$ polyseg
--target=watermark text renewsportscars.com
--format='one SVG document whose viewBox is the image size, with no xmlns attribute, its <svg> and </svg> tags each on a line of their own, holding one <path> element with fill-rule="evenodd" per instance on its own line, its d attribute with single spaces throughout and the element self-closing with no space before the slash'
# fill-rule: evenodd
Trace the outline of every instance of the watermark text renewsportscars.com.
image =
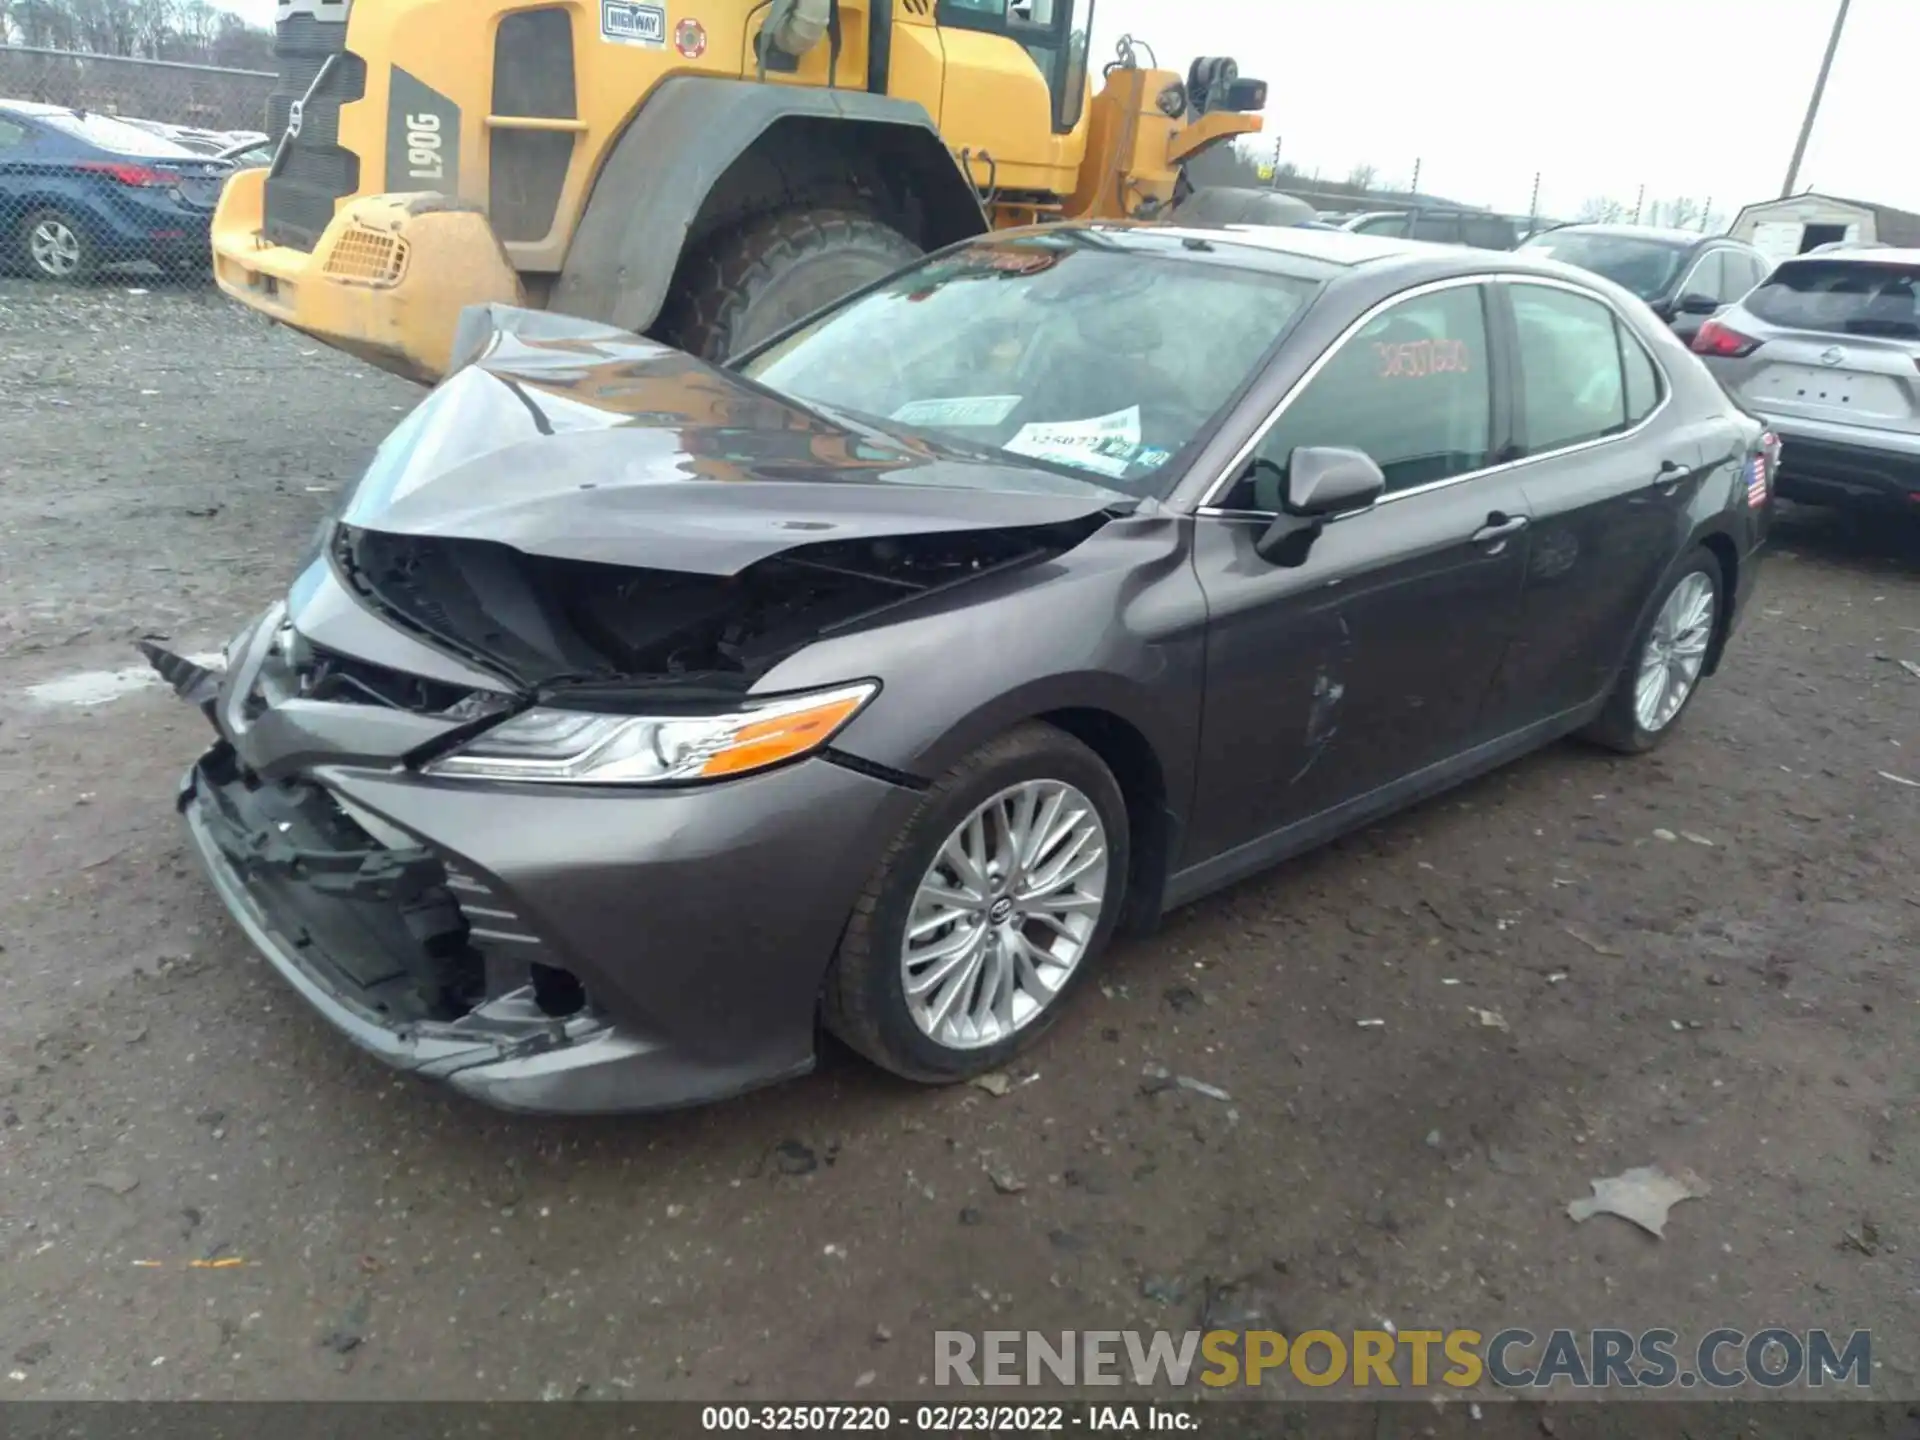
<svg viewBox="0 0 1920 1440">
<path fill-rule="evenodd" d="M 1487 1383 L 1503 1389 L 1735 1389 L 1749 1384 L 1769 1389 L 1871 1385 L 1871 1332 L 1769 1327 L 1753 1331 L 1719 1327 L 1687 1341 L 1672 1329 L 1502 1330 L 1488 1334 L 1473 1330 L 1314 1330 L 1288 1335 L 1275 1331 L 935 1331 L 934 1382 L 937 1386 L 1151 1386 L 1413 1388 L 1439 1385 L 1464 1389 Z"/>
</svg>

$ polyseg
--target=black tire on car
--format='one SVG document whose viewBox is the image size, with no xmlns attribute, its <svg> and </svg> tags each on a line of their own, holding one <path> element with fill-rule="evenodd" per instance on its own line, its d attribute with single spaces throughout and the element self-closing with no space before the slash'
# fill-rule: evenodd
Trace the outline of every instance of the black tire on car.
<svg viewBox="0 0 1920 1440">
<path fill-rule="evenodd" d="M 720 362 L 815 311 L 921 256 L 921 249 L 900 232 L 860 211 L 844 209 L 795 209 L 764 216 L 720 238 L 683 262 L 677 286 L 654 332 L 664 341 L 708 360 Z"/>
<path fill-rule="evenodd" d="M 1694 550 L 1666 577 L 1650 613 L 1637 632 L 1625 662 L 1601 714 L 1581 732 L 1582 738 L 1623 754 L 1641 754 L 1666 741 L 1697 694 L 1712 647 L 1719 634 L 1725 600 L 1725 580 L 1719 560 L 1704 547 Z M 1640 705 L 1640 681 L 1650 653 L 1649 646 L 1670 605 L 1684 592 L 1695 594 L 1703 581 L 1708 599 L 1704 622 L 1704 644 L 1700 665 L 1674 708 L 1651 725 L 1643 721 Z"/>
<path fill-rule="evenodd" d="M 38 278 L 70 282 L 85 281 L 96 272 L 100 263 L 97 250 L 80 223 L 64 211 L 50 206 L 30 211 L 16 227 L 16 243 L 19 256 L 29 274 Z"/>
<path fill-rule="evenodd" d="M 826 977 L 822 1006 L 825 1026 L 850 1047 L 896 1075 L 924 1083 L 952 1083 L 992 1071 L 1037 1040 L 1054 1023 L 1099 963 L 1124 906 L 1130 858 L 1128 815 L 1121 789 L 1103 761 L 1086 744 L 1050 725 L 1031 721 L 999 736 L 964 758 L 928 789 L 914 813 L 888 847 L 858 900 Z M 1105 870 L 1099 904 L 1077 957 L 1050 997 L 1008 1034 L 986 1043 L 955 1045 L 936 1038 L 918 1021 L 907 993 L 908 926 L 923 899 L 922 888 L 948 843 L 976 811 L 1010 793 L 1077 795 L 1089 804 L 1104 838 Z M 1050 943 L 1054 933 L 1047 925 L 1027 921 L 1018 910 L 994 920 L 997 900 L 974 922 L 1005 936 L 1008 925 Z M 1071 837 L 1034 858 L 1038 869 L 1079 841 Z M 1057 820 L 1067 821 L 1076 802 L 1064 799 Z M 990 957 L 980 967 L 985 975 L 995 964 Z M 1008 899 L 1018 890 L 1009 878 Z M 930 944 L 943 943 L 937 930 Z"/>
</svg>

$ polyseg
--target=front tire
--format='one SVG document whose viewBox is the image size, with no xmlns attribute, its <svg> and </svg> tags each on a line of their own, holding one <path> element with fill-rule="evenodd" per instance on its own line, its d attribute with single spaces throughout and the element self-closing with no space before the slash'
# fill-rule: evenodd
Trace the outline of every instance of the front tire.
<svg viewBox="0 0 1920 1440">
<path fill-rule="evenodd" d="M 819 309 L 918 258 L 923 252 L 904 235 L 864 213 L 845 209 L 794 209 L 763 217 L 721 239 L 687 261 L 656 332 L 665 342 L 718 364 Z"/>
<path fill-rule="evenodd" d="M 17 231 L 18 249 L 29 273 L 37 278 L 73 283 L 85 281 L 95 273 L 99 263 L 97 250 L 81 225 L 65 212 L 50 207 L 30 212 L 20 223 Z"/>
<path fill-rule="evenodd" d="M 1659 602 L 1636 636 L 1629 657 L 1599 718 L 1582 733 L 1585 738 L 1620 753 L 1639 754 L 1653 749 L 1667 738 L 1696 694 L 1718 629 L 1724 602 L 1724 579 L 1718 560 L 1704 549 L 1696 551 L 1669 580 Z"/>
<path fill-rule="evenodd" d="M 1034 721 L 998 737 L 961 761 L 935 784 L 882 857 L 854 910 L 826 980 L 822 1018 L 836 1036 L 883 1068 L 918 1082 L 951 1083 L 993 1070 L 1037 1040 L 1055 1021 L 1105 950 L 1125 902 L 1130 859 L 1128 815 L 1120 788 L 1105 764 L 1087 745 L 1049 725 Z"/>
</svg>

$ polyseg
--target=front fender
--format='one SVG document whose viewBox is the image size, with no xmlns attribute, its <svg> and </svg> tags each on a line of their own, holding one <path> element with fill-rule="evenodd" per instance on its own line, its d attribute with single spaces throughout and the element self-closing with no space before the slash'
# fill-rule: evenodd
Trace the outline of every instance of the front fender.
<svg viewBox="0 0 1920 1440">
<path fill-rule="evenodd" d="M 907 609 L 891 622 L 817 641 L 771 670 L 755 688 L 768 694 L 878 676 L 883 691 L 833 743 L 846 754 L 924 781 L 936 779 L 969 752 L 1025 720 L 1064 710 L 1104 712 L 1123 721 L 1143 737 L 1159 762 L 1169 805 L 1184 811 L 1191 793 L 1204 681 L 1205 600 L 1192 573 L 1183 519 L 1155 513 L 1118 519 L 1062 556 L 959 586 Z"/>
</svg>

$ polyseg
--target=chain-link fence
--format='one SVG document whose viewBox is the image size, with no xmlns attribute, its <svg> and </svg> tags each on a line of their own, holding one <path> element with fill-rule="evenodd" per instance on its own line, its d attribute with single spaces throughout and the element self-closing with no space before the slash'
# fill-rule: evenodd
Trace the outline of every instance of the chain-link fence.
<svg viewBox="0 0 1920 1440">
<path fill-rule="evenodd" d="M 210 269 L 209 226 L 225 178 L 242 166 L 265 162 L 272 145 L 262 128 L 274 77 L 268 72 L 0 45 L 0 268 L 50 282 L 81 283 L 106 273 L 158 272 L 189 284 L 204 280 Z"/>
</svg>

